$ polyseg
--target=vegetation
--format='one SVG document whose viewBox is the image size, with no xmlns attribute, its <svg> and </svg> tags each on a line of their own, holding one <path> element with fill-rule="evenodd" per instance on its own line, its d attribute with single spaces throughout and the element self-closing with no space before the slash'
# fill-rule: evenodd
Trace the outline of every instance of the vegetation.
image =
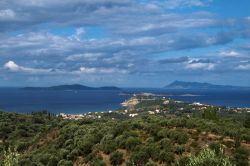
<svg viewBox="0 0 250 166">
<path fill-rule="evenodd" d="M 194 116 L 189 111 L 190 117 L 185 109 L 191 109 L 188 105 L 181 103 L 178 105 L 171 101 L 169 105 L 165 106 L 158 101 L 154 102 L 147 103 L 146 108 L 169 110 L 167 113 L 161 113 L 154 115 L 150 115 L 145 113 L 143 104 L 137 106 L 141 113 L 139 116 L 132 118 L 119 112 L 103 115 L 102 119 L 85 118 L 78 120 L 66 120 L 55 116 L 45 111 L 26 115 L 22 114 L 0 112 L 0 165 L 9 166 L 16 165 L 25 166 L 29 165 L 40 166 L 63 166 L 82 165 L 86 164 L 92 166 L 117 165 L 138 166 L 144 165 L 151 166 L 159 165 L 196 166 L 245 166 L 249 165 L 249 142 L 250 130 L 248 126 L 248 117 L 242 122 L 242 118 L 222 115 L 217 108 L 209 108 L 198 113 Z M 178 114 L 172 113 L 174 109 L 179 110 L 179 107 L 184 107 L 183 114 Z"/>
</svg>

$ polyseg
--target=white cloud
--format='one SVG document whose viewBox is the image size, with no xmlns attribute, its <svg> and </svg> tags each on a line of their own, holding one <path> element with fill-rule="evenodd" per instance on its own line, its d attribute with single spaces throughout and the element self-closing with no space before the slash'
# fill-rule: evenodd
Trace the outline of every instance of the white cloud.
<svg viewBox="0 0 250 166">
<path fill-rule="evenodd" d="M 167 0 L 165 4 L 166 4 L 166 8 L 173 9 L 180 7 L 184 7 L 184 6 L 188 7 L 197 6 L 204 6 L 207 4 L 203 2 L 205 1 L 199 0 Z"/>
<path fill-rule="evenodd" d="M 231 50 L 233 51 L 224 51 L 220 52 L 221 57 L 222 56 L 229 57 L 239 57 L 241 54 L 238 52 Z"/>
<path fill-rule="evenodd" d="M 213 63 L 190 63 L 186 65 L 186 68 L 189 69 L 196 70 L 200 69 L 205 70 L 213 70 L 215 68 L 215 64 Z"/>
<path fill-rule="evenodd" d="M 9 69 L 11 71 L 16 71 L 20 70 L 20 68 L 16 63 L 12 61 L 8 61 L 8 62 L 4 64 L 4 68 Z"/>
<path fill-rule="evenodd" d="M 90 67 L 92 68 L 84 67 L 80 67 L 80 74 L 111 74 L 115 73 L 126 74 L 127 72 L 126 70 L 114 68 L 102 68 Z"/>
<path fill-rule="evenodd" d="M 15 18 L 16 15 L 14 11 L 10 9 L 3 9 L 5 10 L 0 10 L 0 20 L 7 20 Z"/>
<path fill-rule="evenodd" d="M 79 41 L 81 40 L 81 37 L 84 33 L 85 35 L 85 29 L 81 27 L 82 28 L 76 28 L 75 34 L 70 37 L 71 39 L 75 39 Z"/>
<path fill-rule="evenodd" d="M 101 56 L 103 55 L 100 53 L 85 53 L 83 54 L 77 54 L 71 55 L 65 58 L 65 60 L 70 61 L 77 61 L 81 60 L 94 61 L 96 60 Z"/>
<path fill-rule="evenodd" d="M 245 65 L 240 65 L 235 68 L 238 70 L 250 70 L 250 64 L 243 64 Z"/>
<path fill-rule="evenodd" d="M 98 69 L 94 68 L 80 67 L 80 71 L 81 73 L 92 74 L 97 72 L 97 70 Z"/>
<path fill-rule="evenodd" d="M 22 72 L 26 73 L 35 74 L 47 73 L 51 72 L 51 69 L 40 69 L 34 68 L 24 67 L 17 64 L 13 61 L 8 61 L 8 62 L 4 64 L 4 68 L 10 71 L 15 72 Z"/>
</svg>

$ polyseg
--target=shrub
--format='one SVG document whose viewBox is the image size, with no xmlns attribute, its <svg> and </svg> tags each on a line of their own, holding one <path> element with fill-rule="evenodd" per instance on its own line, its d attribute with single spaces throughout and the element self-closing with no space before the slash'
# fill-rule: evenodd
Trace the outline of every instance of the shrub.
<svg viewBox="0 0 250 166">
<path fill-rule="evenodd" d="M 11 148 L 7 148 L 9 149 L 6 151 L 4 151 L 4 157 L 3 162 L 4 166 L 15 166 L 19 164 L 19 155 L 15 149 L 12 151 Z"/>
<path fill-rule="evenodd" d="M 160 146 L 155 143 L 149 143 L 151 144 L 147 144 L 145 147 L 145 151 L 149 154 L 150 158 L 154 160 L 158 160 L 159 156 Z"/>
<path fill-rule="evenodd" d="M 27 142 L 18 142 L 16 146 L 17 147 L 17 151 L 20 151 L 18 152 L 26 150 L 29 146 L 29 143 Z"/>
<path fill-rule="evenodd" d="M 245 142 L 250 143 L 250 135 L 246 134 L 243 134 L 241 137 L 241 139 L 247 141 Z"/>
<path fill-rule="evenodd" d="M 178 162 L 177 161 L 176 166 L 187 166 L 189 162 L 189 158 L 187 156 L 183 156 L 185 157 L 180 158 Z"/>
<path fill-rule="evenodd" d="M 137 144 L 138 146 L 140 143 L 139 139 L 135 137 L 129 137 L 126 141 L 125 145 L 126 149 L 131 150 L 135 148 Z"/>
<path fill-rule="evenodd" d="M 66 159 L 66 157 L 69 153 L 71 151 L 64 149 L 60 149 L 59 154 L 60 158 Z"/>
<path fill-rule="evenodd" d="M 105 166 L 106 165 L 102 160 L 101 158 L 95 158 L 90 162 L 90 166 Z"/>
<path fill-rule="evenodd" d="M 165 139 L 160 140 L 159 144 L 161 149 L 167 150 L 170 151 L 173 149 L 173 145 L 170 139 L 167 138 L 163 138 Z"/>
<path fill-rule="evenodd" d="M 160 130 L 157 134 L 157 139 L 167 138 L 169 135 L 169 130 L 167 129 L 164 129 Z"/>
<path fill-rule="evenodd" d="M 169 134 L 171 139 L 177 143 L 180 144 L 185 144 L 188 140 L 189 139 L 188 136 L 185 131 L 181 130 L 172 130 Z"/>
<path fill-rule="evenodd" d="M 81 141 L 78 145 L 79 149 L 81 153 L 81 154 L 86 155 L 90 153 L 91 153 L 92 149 L 92 146 L 95 144 L 90 140 L 85 140 Z"/>
<path fill-rule="evenodd" d="M 180 145 L 178 145 L 175 150 L 175 153 L 179 155 L 182 155 L 185 151 L 185 147 Z"/>
<path fill-rule="evenodd" d="M 111 164 L 115 166 L 120 165 L 123 161 L 123 153 L 116 151 L 112 153 L 111 152 L 110 158 Z"/>
<path fill-rule="evenodd" d="M 208 148 L 205 148 L 207 149 L 203 149 L 197 156 L 190 156 L 188 160 L 187 166 L 233 166 L 233 165 L 228 158 L 227 158 L 222 155 L 216 155 L 216 153 L 212 150 Z M 223 154 L 222 148 L 220 153 Z"/>
<path fill-rule="evenodd" d="M 57 165 L 58 166 L 73 166 L 73 165 L 72 161 L 70 161 L 63 159 L 62 161 L 61 159 Z"/>
<path fill-rule="evenodd" d="M 120 148 L 124 149 L 124 147 L 125 149 L 126 139 L 124 135 L 120 135 L 116 137 L 115 140 L 116 145 Z"/>
<path fill-rule="evenodd" d="M 242 147 L 240 147 L 236 149 L 235 154 L 235 161 L 237 166 L 248 166 L 248 162 L 249 152 L 245 149 Z"/>
<path fill-rule="evenodd" d="M 140 150 L 136 150 L 138 151 L 133 152 L 130 157 L 130 163 L 132 163 L 136 165 L 144 165 L 148 162 L 149 156 L 147 152 Z"/>
<path fill-rule="evenodd" d="M 48 164 L 47 162 L 47 166 L 54 166 L 58 164 L 59 159 L 55 156 L 51 156 L 49 159 Z"/>
<path fill-rule="evenodd" d="M 249 128 L 250 128 L 250 114 L 248 112 L 248 116 L 247 114 L 245 121 L 244 122 L 244 127 Z"/>
<path fill-rule="evenodd" d="M 209 148 L 214 151 L 216 155 L 220 155 L 222 146 L 220 143 L 216 142 L 213 142 L 209 144 Z"/>
<path fill-rule="evenodd" d="M 115 149 L 116 151 L 116 147 L 117 147 L 115 142 L 112 140 L 108 140 L 104 142 L 103 143 L 102 148 L 104 152 L 104 153 L 109 154 L 113 152 Z"/>
<path fill-rule="evenodd" d="M 175 160 L 175 156 L 173 152 L 165 151 L 161 151 L 159 157 L 160 162 L 169 164 L 174 162 Z"/>
</svg>

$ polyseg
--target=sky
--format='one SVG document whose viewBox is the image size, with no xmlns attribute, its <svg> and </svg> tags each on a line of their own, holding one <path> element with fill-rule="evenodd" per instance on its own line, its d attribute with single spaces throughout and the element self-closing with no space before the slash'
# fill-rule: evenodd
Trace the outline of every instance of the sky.
<svg viewBox="0 0 250 166">
<path fill-rule="evenodd" d="M 0 86 L 49 86 L 63 84 L 81 84 L 91 86 L 147 87 L 162 87 L 176 80 L 198 82 L 207 82 L 216 84 L 229 85 L 250 86 L 250 0 L 244 0 L 121 0 L 16 0 L 0 0 Z"/>
</svg>

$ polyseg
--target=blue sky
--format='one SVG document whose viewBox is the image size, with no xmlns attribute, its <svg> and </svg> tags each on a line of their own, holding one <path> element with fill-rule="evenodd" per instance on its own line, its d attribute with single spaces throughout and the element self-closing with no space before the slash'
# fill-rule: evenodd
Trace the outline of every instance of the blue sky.
<svg viewBox="0 0 250 166">
<path fill-rule="evenodd" d="M 91 86 L 113 85 L 123 87 L 161 87 L 175 80 L 206 82 L 217 84 L 224 84 L 250 86 L 250 0 L 244 0 L 239 1 L 233 0 L 126 0 L 120 1 L 114 0 L 6 0 L 0 0 L 0 86 L 44 86 L 79 83 Z"/>
</svg>

